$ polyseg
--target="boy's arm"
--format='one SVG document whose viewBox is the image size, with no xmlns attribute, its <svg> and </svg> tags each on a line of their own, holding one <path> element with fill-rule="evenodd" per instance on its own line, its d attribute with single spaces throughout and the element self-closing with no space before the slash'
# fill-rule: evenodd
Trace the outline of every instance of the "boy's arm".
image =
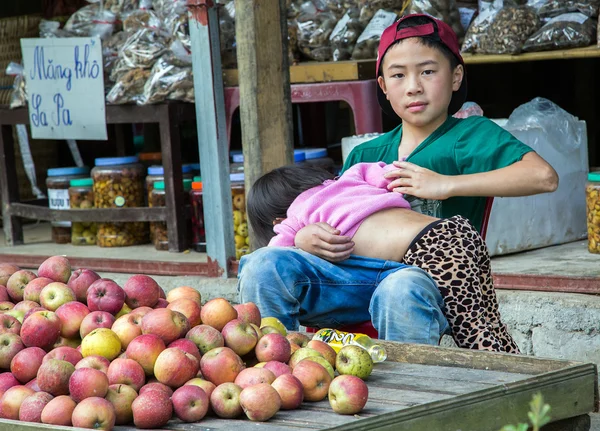
<svg viewBox="0 0 600 431">
<path fill-rule="evenodd" d="M 555 170 L 535 152 L 531 151 L 525 154 L 522 159 L 506 167 L 487 172 L 452 176 L 442 175 L 409 162 L 393 162 L 398 169 L 387 173 L 386 178 L 394 179 L 387 188 L 394 191 L 411 195 L 424 199 L 445 199 L 456 196 L 484 196 L 505 197 L 524 196 L 555 191 L 558 186 L 558 176 Z"/>
<path fill-rule="evenodd" d="M 354 249 L 354 243 L 350 237 L 340 235 L 340 231 L 323 222 L 311 224 L 304 227 L 297 232 L 295 238 L 295 245 L 302 250 L 326 260 L 333 262 L 339 262 L 348 258 L 352 253 Z"/>
</svg>

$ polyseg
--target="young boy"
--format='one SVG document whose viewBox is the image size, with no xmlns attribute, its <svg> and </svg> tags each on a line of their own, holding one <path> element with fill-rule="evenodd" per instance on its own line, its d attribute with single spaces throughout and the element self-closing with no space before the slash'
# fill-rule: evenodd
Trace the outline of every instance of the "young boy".
<svg viewBox="0 0 600 431">
<path fill-rule="evenodd" d="M 558 180 L 555 171 L 533 151 L 484 117 L 457 120 L 451 117 L 466 99 L 466 78 L 456 36 L 447 24 L 425 15 L 408 15 L 384 30 L 379 47 L 377 64 L 379 102 L 384 112 L 402 118 L 402 125 L 380 137 L 354 148 L 344 168 L 360 162 L 377 162 L 394 163 L 398 169 L 387 174 L 391 178 L 390 189 L 421 198 L 444 200 L 441 216 L 464 215 L 479 229 L 483 214 L 485 196 L 520 196 L 556 190 Z M 265 247 L 241 259 L 238 288 L 241 301 L 254 301 L 265 316 L 277 316 L 289 329 L 296 329 L 299 323 L 315 327 L 340 326 L 371 320 L 381 338 L 398 341 L 436 344 L 449 327 L 443 313 L 443 301 L 433 280 L 422 270 L 395 262 L 352 255 L 354 243 L 324 222 L 303 227 L 296 235 L 295 244 L 298 248 Z M 372 214 L 363 224 L 372 223 L 374 228 L 385 223 L 386 212 Z M 396 162 L 407 156 L 406 162 Z"/>
</svg>

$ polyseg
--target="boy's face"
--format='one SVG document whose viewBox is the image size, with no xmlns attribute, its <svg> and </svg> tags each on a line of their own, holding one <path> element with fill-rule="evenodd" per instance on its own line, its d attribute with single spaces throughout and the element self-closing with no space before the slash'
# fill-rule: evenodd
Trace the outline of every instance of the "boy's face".
<svg viewBox="0 0 600 431">
<path fill-rule="evenodd" d="M 452 71 L 449 60 L 437 49 L 425 46 L 418 38 L 408 38 L 391 47 L 386 53 L 381 66 L 382 74 L 378 79 L 379 84 L 397 115 L 405 122 L 417 127 L 438 126 L 447 118 L 447 111 L 453 92 L 459 90 L 463 76 L 463 68 L 461 64 Z"/>
</svg>

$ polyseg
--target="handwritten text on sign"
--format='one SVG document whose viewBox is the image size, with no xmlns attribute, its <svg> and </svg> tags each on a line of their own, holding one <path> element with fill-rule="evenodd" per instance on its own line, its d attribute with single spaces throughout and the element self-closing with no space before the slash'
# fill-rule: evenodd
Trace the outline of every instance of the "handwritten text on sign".
<svg viewBox="0 0 600 431">
<path fill-rule="evenodd" d="M 102 46 L 99 38 L 52 38 L 50 39 L 21 39 L 26 85 L 28 95 L 30 122 L 33 138 L 62 139 L 80 139 L 103 140 L 107 139 L 104 96 L 104 79 L 102 65 Z"/>
</svg>

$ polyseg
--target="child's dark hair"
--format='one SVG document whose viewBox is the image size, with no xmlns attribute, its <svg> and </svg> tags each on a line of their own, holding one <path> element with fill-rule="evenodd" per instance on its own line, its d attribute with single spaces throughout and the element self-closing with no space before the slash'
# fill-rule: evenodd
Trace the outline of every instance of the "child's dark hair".
<svg viewBox="0 0 600 431">
<path fill-rule="evenodd" d="M 449 60 L 451 69 L 454 70 L 460 63 L 459 59 L 451 52 L 449 48 L 440 41 L 437 35 L 418 36 L 423 45 L 438 50 Z M 414 16 L 416 17 L 407 18 L 398 25 L 397 30 L 428 24 L 433 21 L 424 16 Z M 399 40 L 390 46 L 390 48 L 394 45 L 403 41 L 404 40 Z"/>
<path fill-rule="evenodd" d="M 251 188 L 247 197 L 247 216 L 254 233 L 253 242 L 254 248 L 265 247 L 275 234 L 273 230 L 273 222 L 278 218 L 286 218 L 287 210 L 295 199 L 303 192 L 321 184 L 326 180 L 333 179 L 334 175 L 324 169 L 305 165 L 291 165 L 275 169 L 260 177 Z"/>
</svg>

